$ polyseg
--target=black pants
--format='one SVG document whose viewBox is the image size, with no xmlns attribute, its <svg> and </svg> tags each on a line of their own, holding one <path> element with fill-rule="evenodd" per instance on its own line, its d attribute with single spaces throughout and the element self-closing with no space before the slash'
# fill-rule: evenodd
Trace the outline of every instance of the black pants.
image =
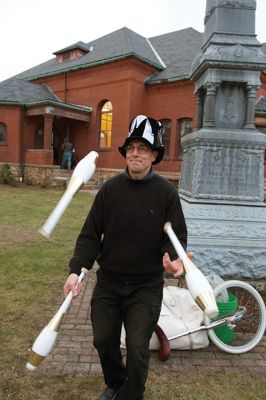
<svg viewBox="0 0 266 400">
<path fill-rule="evenodd" d="M 104 376 L 105 382 L 110 388 L 118 388 L 124 385 L 118 400 L 142 400 L 144 394 L 150 356 L 149 349 L 149 342 L 160 315 L 161 304 L 163 291 L 163 279 L 161 277 L 144 282 L 132 283 L 121 282 L 98 275 L 97 281 L 92 298 L 91 316 L 93 331 L 94 343 L 99 355 Z M 122 322 L 124 323 L 126 334 L 126 346 L 127 350 L 126 367 L 123 363 L 120 347 L 120 339 Z"/>
</svg>

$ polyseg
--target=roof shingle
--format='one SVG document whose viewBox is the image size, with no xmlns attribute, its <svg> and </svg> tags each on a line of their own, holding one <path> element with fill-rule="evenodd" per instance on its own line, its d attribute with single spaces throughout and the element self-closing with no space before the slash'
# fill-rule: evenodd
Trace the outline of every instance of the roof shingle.
<svg viewBox="0 0 266 400">
<path fill-rule="evenodd" d="M 202 34 L 191 28 L 186 29 L 150 38 L 148 39 L 125 27 L 88 43 L 79 42 L 75 45 L 82 43 L 83 47 L 88 49 L 88 53 L 74 60 L 67 60 L 59 64 L 56 63 L 56 58 L 51 59 L 26 71 L 16 75 L 17 78 L 29 80 L 42 76 L 60 73 L 60 72 L 73 69 L 90 67 L 101 63 L 105 63 L 130 56 L 134 56 L 149 64 L 154 66 L 159 72 L 153 75 L 147 82 L 154 83 L 160 81 L 188 78 L 190 72 L 191 64 L 194 58 L 199 51 L 202 43 Z M 68 51 L 73 48 L 74 44 L 62 50 Z M 89 51 L 92 47 L 93 51 Z M 58 54 L 57 50 L 54 54 Z M 160 57 L 163 62 L 161 64 Z M 60 54 L 63 51 L 59 50 Z"/>
<path fill-rule="evenodd" d="M 15 78 L 11 78 L 0 83 L 0 102 L 8 102 L 27 103 L 46 100 L 61 102 L 52 92 L 47 85 L 43 84 L 36 84 L 25 81 L 21 79 Z"/>
</svg>

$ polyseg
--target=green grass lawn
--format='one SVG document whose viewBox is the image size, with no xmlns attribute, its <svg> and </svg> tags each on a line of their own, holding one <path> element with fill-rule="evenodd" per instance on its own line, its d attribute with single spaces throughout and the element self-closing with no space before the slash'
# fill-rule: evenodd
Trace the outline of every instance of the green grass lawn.
<svg viewBox="0 0 266 400">
<path fill-rule="evenodd" d="M 72 400 L 84 400 L 97 399 L 103 384 L 102 377 L 90 377 L 81 375 L 51 376 L 30 373 L 25 370 L 28 351 L 37 335 L 50 319 L 62 294 L 62 288 L 68 272 L 68 261 L 72 254 L 77 236 L 93 200 L 94 196 L 87 193 L 79 192 L 61 219 L 50 240 L 44 238 L 37 232 L 56 204 L 63 192 L 52 190 L 27 187 L 11 187 L 0 184 L 0 268 L 1 280 L 0 303 L 0 364 L 1 368 L 0 383 L 0 399 L 7 400 L 53 400 L 57 399 Z M 202 375 L 191 375 L 186 377 L 171 373 L 149 373 L 146 400 L 182 399 L 195 400 L 207 400 L 266 399 L 266 379 L 262 377 L 251 377 L 247 375 L 213 376 L 204 375 L 204 370 Z"/>
</svg>

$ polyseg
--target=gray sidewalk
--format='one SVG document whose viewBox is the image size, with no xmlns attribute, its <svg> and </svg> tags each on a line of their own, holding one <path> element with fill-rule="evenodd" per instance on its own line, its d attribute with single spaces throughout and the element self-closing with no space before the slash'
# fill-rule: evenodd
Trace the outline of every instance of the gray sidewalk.
<svg viewBox="0 0 266 400">
<path fill-rule="evenodd" d="M 77 373 L 87 375 L 102 375 L 99 359 L 96 351 L 92 343 L 92 329 L 89 316 L 90 302 L 93 288 L 95 284 L 95 271 L 93 270 L 88 273 L 84 283 L 84 288 L 81 294 L 71 306 L 61 326 L 57 341 L 50 355 L 43 361 L 38 370 L 41 373 L 52 375 Z M 217 348 L 211 343 L 207 348 L 196 350 L 176 350 L 172 351 L 170 359 L 166 362 L 161 362 L 158 358 L 157 352 L 152 350 L 150 369 L 155 370 L 168 370 L 182 373 L 197 372 L 209 374 L 216 373 L 221 373 L 244 372 L 253 375 L 266 375 L 266 335 L 262 340 L 256 348 L 247 353 L 239 355 L 233 355 L 223 352 Z"/>
</svg>

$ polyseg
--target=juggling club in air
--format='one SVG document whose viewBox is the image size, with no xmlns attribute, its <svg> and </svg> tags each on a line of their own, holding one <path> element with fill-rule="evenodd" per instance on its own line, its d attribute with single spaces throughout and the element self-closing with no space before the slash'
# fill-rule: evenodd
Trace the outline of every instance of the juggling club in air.
<svg viewBox="0 0 266 400">
<path fill-rule="evenodd" d="M 219 313 L 211 285 L 207 279 L 203 274 L 190 259 L 187 255 L 176 235 L 172 228 L 171 222 L 166 222 L 164 227 L 164 231 L 166 232 L 174 247 L 179 257 L 182 261 L 184 266 L 185 274 L 185 278 L 187 285 L 189 291 L 192 297 L 195 301 L 206 314 L 210 318 L 215 318 Z"/>
<path fill-rule="evenodd" d="M 41 362 L 51 351 L 54 345 L 64 316 L 68 309 L 71 303 L 73 297 L 73 293 L 71 290 L 54 316 L 50 321 L 43 329 L 38 336 L 34 342 L 27 361 L 26 366 L 27 370 L 34 371 L 38 367 Z M 81 273 L 79 277 L 77 285 L 82 281 L 88 269 L 82 268 Z"/>
<path fill-rule="evenodd" d="M 74 196 L 82 186 L 88 182 L 94 174 L 96 167 L 95 161 L 98 156 L 98 152 L 92 151 L 79 162 L 75 168 L 72 175 L 65 192 L 48 218 L 39 231 L 45 237 L 49 238 L 64 212 L 71 202 Z"/>
</svg>

